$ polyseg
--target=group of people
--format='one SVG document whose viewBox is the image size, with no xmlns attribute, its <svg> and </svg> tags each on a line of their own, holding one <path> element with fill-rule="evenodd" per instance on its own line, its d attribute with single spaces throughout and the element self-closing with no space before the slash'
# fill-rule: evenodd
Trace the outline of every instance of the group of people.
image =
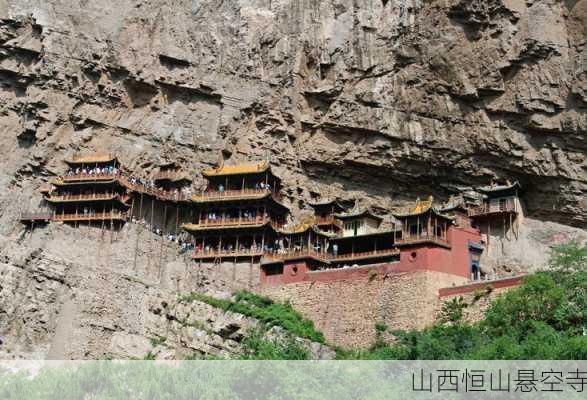
<svg viewBox="0 0 587 400">
<path fill-rule="evenodd" d="M 152 179 L 147 179 L 130 175 L 129 182 L 134 186 L 140 186 L 146 191 L 151 192 L 155 192 L 161 196 L 167 198 L 176 200 L 180 200 L 191 197 L 192 191 L 190 187 L 183 187 L 181 190 L 177 188 L 170 189 L 166 189 L 162 187 L 156 186 L 156 181 Z"/>
<path fill-rule="evenodd" d="M 231 213 L 229 214 L 221 214 L 214 212 L 209 212 L 204 215 L 206 221 L 218 221 L 225 220 L 238 219 L 239 216 Z M 257 218 L 257 211 L 251 211 L 243 210 L 240 215 L 240 219 L 247 220 L 253 220 Z M 268 217 L 268 213 L 265 213 L 265 217 Z"/>
<path fill-rule="evenodd" d="M 259 182 L 255 183 L 254 188 L 256 190 L 271 190 L 271 184 L 263 182 Z M 218 192 L 222 193 L 228 190 L 223 184 L 219 184 L 216 188 L 213 186 L 208 186 L 206 190 L 208 192 L 218 191 Z M 239 190 L 241 189 L 236 189 Z"/>
<path fill-rule="evenodd" d="M 256 253 L 262 250 L 262 245 L 255 242 L 251 243 L 240 243 L 237 248 L 236 244 L 228 243 L 221 246 L 219 244 L 215 245 L 206 244 L 204 247 L 202 244 L 195 246 L 195 250 L 196 254 L 208 254 L 212 253 L 227 254 L 235 253 L 237 252 L 243 254 Z"/>
<path fill-rule="evenodd" d="M 114 175 L 116 176 L 120 174 L 120 170 L 113 166 L 107 166 L 103 167 L 96 167 L 89 169 L 85 167 L 82 168 L 78 167 L 74 169 L 70 168 L 66 174 L 67 176 L 84 175 L 92 176 L 95 175 Z"/>
<path fill-rule="evenodd" d="M 164 231 L 158 227 L 147 222 L 144 218 L 139 220 L 133 216 L 130 222 L 144 226 L 148 230 L 157 235 L 166 239 L 170 242 L 176 243 L 180 248 L 180 253 L 184 253 L 191 250 L 195 250 L 195 245 L 189 241 L 187 236 L 184 232 L 177 235 L 171 232 L 164 234 Z"/>
</svg>

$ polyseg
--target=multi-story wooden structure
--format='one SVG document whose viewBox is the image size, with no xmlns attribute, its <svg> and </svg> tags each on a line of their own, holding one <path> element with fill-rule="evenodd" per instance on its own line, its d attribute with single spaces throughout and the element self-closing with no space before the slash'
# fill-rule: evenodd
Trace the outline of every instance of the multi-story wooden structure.
<svg viewBox="0 0 587 400">
<path fill-rule="evenodd" d="M 93 156 L 75 156 L 71 159 L 66 161 L 70 168 L 68 172 L 63 176 L 52 180 L 53 189 L 46 193 L 45 200 L 53 208 L 52 221 L 70 222 L 75 223 L 79 222 L 121 224 L 127 219 L 128 202 L 130 197 L 125 188 L 120 184 L 119 179 L 121 173 L 119 161 L 113 155 L 95 155 Z"/>
<path fill-rule="evenodd" d="M 206 190 L 191 196 L 197 215 L 194 222 L 183 226 L 185 230 L 192 233 L 196 249 L 193 256 L 197 261 L 248 258 L 258 259 L 266 252 L 275 251 L 276 230 L 284 225 L 289 209 L 279 202 L 280 179 L 273 174 L 267 162 L 253 164 L 245 164 L 220 167 L 203 171 L 203 176 L 209 181 Z"/>
<path fill-rule="evenodd" d="M 314 209 L 314 224 L 322 231 L 335 234 L 339 233 L 342 227 L 340 220 L 336 218 L 335 214 L 343 212 L 344 208 L 335 200 L 327 200 L 329 201 L 316 202 L 308 204 Z"/>
</svg>

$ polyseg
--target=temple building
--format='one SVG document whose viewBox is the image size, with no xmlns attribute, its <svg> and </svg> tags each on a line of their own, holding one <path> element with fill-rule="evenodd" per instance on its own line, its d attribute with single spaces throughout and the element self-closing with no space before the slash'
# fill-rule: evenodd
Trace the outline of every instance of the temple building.
<svg viewBox="0 0 587 400">
<path fill-rule="evenodd" d="M 337 202 L 333 200 L 310 203 L 309 205 L 314 209 L 314 224 L 322 231 L 335 234 L 339 233 L 342 228 L 341 222 L 335 216 L 335 214 L 343 212 L 344 208 Z"/>
<path fill-rule="evenodd" d="M 192 196 L 196 214 L 194 223 L 184 224 L 183 228 L 193 235 L 195 250 L 193 257 L 198 261 L 249 258 L 257 260 L 266 252 L 274 251 L 277 236 L 276 231 L 285 224 L 289 209 L 279 202 L 279 193 L 281 189 L 280 179 L 273 174 L 267 162 L 226 166 L 226 165 L 203 171 L 203 175 L 208 181 L 207 189 Z"/>
<path fill-rule="evenodd" d="M 470 280 L 479 280 L 484 276 L 480 263 L 487 253 L 489 237 L 502 227 L 504 235 L 522 215 L 519 183 L 483 187 L 472 193 L 459 193 L 441 207 L 436 207 L 432 197 L 392 214 L 393 220 L 388 221 L 366 208 L 355 207 L 348 212 L 335 199 L 310 203 L 315 213 L 287 225 L 289 209 L 280 202 L 281 180 L 272 171 L 268 162 L 218 166 L 201 172 L 208 184 L 204 190 L 192 194 L 190 177 L 175 162 L 163 163 L 147 180 L 122 173 L 120 163 L 114 155 L 75 156 L 66 161 L 70 169 L 64 176 L 51 180 L 51 185 L 40 188 L 50 212 L 23 214 L 20 221 L 34 228 L 34 224 L 50 221 L 97 224 L 110 227 L 119 226 L 129 219 L 140 222 L 158 234 L 169 234 L 176 241 L 193 246 L 192 258 L 199 263 L 243 262 L 258 265 L 261 285 L 274 285 L 333 278 L 326 274 L 336 272 L 336 280 L 362 267 L 383 266 L 390 272 L 435 271 Z"/>
<path fill-rule="evenodd" d="M 331 239 L 331 245 L 333 249 L 331 263 L 336 264 L 348 264 L 359 265 L 377 262 L 389 262 L 397 260 L 399 256 L 399 252 L 395 247 L 395 238 L 394 240 L 395 229 L 387 230 L 381 229 L 383 218 L 373 213 L 368 209 L 362 210 L 356 206 L 351 212 L 335 214 L 335 217 L 342 223 L 342 231 L 336 236 Z"/>
<path fill-rule="evenodd" d="M 52 208 L 53 212 L 51 220 L 56 221 L 77 223 L 82 222 L 118 225 L 126 221 L 130 197 L 126 190 L 119 182 L 120 170 L 120 165 L 116 157 L 109 155 L 95 155 L 93 156 L 75 156 L 71 159 L 66 161 L 70 168 L 64 176 L 52 180 L 53 189 L 45 193 L 45 200 Z"/>
<path fill-rule="evenodd" d="M 161 164 L 153 174 L 152 178 L 156 187 L 165 191 L 173 193 L 174 192 L 180 192 L 191 184 L 192 182 L 187 173 L 180 168 L 175 162 L 168 162 L 170 163 Z"/>
</svg>

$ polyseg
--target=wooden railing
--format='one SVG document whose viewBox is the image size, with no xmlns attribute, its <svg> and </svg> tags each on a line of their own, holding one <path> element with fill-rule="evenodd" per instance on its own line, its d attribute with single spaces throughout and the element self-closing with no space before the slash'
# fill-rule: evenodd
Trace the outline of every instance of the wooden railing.
<svg viewBox="0 0 587 400">
<path fill-rule="evenodd" d="M 269 217 L 264 217 L 246 218 L 243 217 L 239 218 L 224 218 L 212 220 L 210 219 L 206 219 L 202 220 L 196 225 L 200 227 L 230 226 L 253 225 L 259 225 L 264 224 L 270 222 Z"/>
<path fill-rule="evenodd" d="M 52 220 L 57 221 L 65 222 L 70 221 L 75 221 L 112 220 L 126 220 L 127 216 L 127 213 L 114 211 L 114 212 L 91 213 L 65 214 L 57 214 L 53 215 Z"/>
<path fill-rule="evenodd" d="M 440 236 L 431 234 L 421 234 L 419 235 L 407 235 L 400 238 L 396 240 L 398 244 L 406 244 L 422 242 L 427 241 L 433 242 L 448 246 L 449 245 L 448 238 Z"/>
<path fill-rule="evenodd" d="M 64 182 L 69 182 L 90 181 L 113 180 L 119 178 L 119 174 L 101 173 L 97 174 L 80 174 L 66 175 L 59 178 L 58 179 Z"/>
<path fill-rule="evenodd" d="M 267 253 L 263 254 L 264 262 L 273 261 L 283 261 L 291 259 L 299 258 L 304 257 L 311 257 L 326 261 L 328 254 L 305 248 L 298 250 L 294 250 L 282 252 Z"/>
<path fill-rule="evenodd" d="M 124 177 L 120 177 L 119 182 L 124 186 L 131 190 L 139 193 L 143 193 L 157 198 L 161 200 L 172 201 L 188 201 L 189 198 L 179 191 L 176 192 L 168 191 L 136 183 L 132 183 L 128 178 Z"/>
<path fill-rule="evenodd" d="M 207 251 L 203 250 L 193 252 L 192 257 L 196 259 L 207 258 L 220 258 L 224 257 L 228 258 L 235 257 L 259 257 L 263 255 L 262 249 L 243 249 L 241 250 L 211 250 Z"/>
<path fill-rule="evenodd" d="M 48 200 L 55 201 L 83 201 L 106 200 L 113 200 L 120 196 L 116 193 L 94 193 L 90 194 L 86 194 L 66 195 L 68 194 L 60 195 L 53 195 L 48 198 Z"/>
<path fill-rule="evenodd" d="M 224 200 L 237 199 L 256 198 L 271 194 L 275 200 L 279 200 L 279 195 L 270 191 L 269 189 L 242 189 L 240 190 L 209 191 L 199 193 L 192 196 L 194 201 L 211 201 Z"/>
<path fill-rule="evenodd" d="M 399 249 L 385 249 L 383 250 L 375 250 L 366 252 L 362 252 L 346 254 L 342 254 L 335 256 L 328 256 L 328 260 L 333 261 L 357 260 L 358 259 L 371 258 L 395 255 L 401 254 L 400 253 Z"/>
<path fill-rule="evenodd" d="M 53 216 L 53 213 L 49 211 L 38 211 L 34 212 L 24 212 L 20 214 L 20 220 L 23 221 L 47 221 L 52 220 Z"/>
<path fill-rule="evenodd" d="M 317 225 L 334 225 L 338 227 L 341 227 L 342 225 L 341 221 L 337 219 L 332 215 L 325 217 L 316 217 L 314 223 Z"/>
<path fill-rule="evenodd" d="M 493 202 L 484 204 L 480 206 L 469 209 L 469 216 L 475 216 L 491 214 L 495 213 L 508 212 L 515 212 L 516 210 L 515 204 L 513 200 L 508 200 L 504 202 Z"/>
</svg>

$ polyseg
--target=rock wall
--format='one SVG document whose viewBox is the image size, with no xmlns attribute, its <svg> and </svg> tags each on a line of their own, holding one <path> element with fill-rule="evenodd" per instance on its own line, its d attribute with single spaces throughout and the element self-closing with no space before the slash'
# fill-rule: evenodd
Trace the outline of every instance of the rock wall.
<svg viewBox="0 0 587 400">
<path fill-rule="evenodd" d="M 466 279 L 443 273 L 428 271 L 419 271 L 408 273 L 383 273 L 384 266 L 379 267 L 359 267 L 374 271 L 363 278 L 342 279 L 324 282 L 320 281 L 297 283 L 280 286 L 267 286 L 262 288 L 263 294 L 282 302 L 289 302 L 305 316 L 313 320 L 317 329 L 323 332 L 328 342 L 345 347 L 367 347 L 376 340 L 376 323 L 384 323 L 390 330 L 403 329 L 420 329 L 433 323 L 437 316 L 436 311 L 438 307 L 438 289 L 464 283 Z"/>
<path fill-rule="evenodd" d="M 39 206 L 39 184 L 65 171 L 63 159 L 78 151 L 112 151 L 130 170 L 148 172 L 163 160 L 177 160 L 190 172 L 215 164 L 219 159 L 238 160 L 270 158 L 284 184 L 284 200 L 297 214 L 308 200 L 335 195 L 350 204 L 358 198 L 384 215 L 408 200 L 432 194 L 443 200 L 456 189 L 485 184 L 492 178 L 518 180 L 523 184 L 528 226 L 519 242 L 490 238 L 490 268 L 512 263 L 526 269 L 546 260 L 548 247 L 559 236 L 584 238 L 586 218 L 585 135 L 587 128 L 587 0 L 324 0 L 180 0 L 170 3 L 160 0 L 42 0 L 0 0 L 0 252 L 3 274 L 0 307 L 2 332 L 13 345 L 11 354 L 63 354 L 64 340 L 51 344 L 53 332 L 76 332 L 71 354 L 88 358 L 109 349 L 112 332 L 142 332 L 144 324 L 137 305 L 146 289 L 116 273 L 137 274 L 155 290 L 184 290 L 212 280 L 221 288 L 230 288 L 232 266 L 226 266 L 217 281 L 209 271 L 193 278 L 183 259 L 169 251 L 162 262 L 158 240 L 140 236 L 137 251 L 135 230 L 106 246 L 108 238 L 83 240 L 85 234 L 59 227 L 41 231 L 24 241 L 18 212 Z M 367 303 L 357 285 L 355 301 Z M 245 273 L 232 280 L 249 284 Z M 195 174 L 195 189 L 204 182 Z M 68 317 L 82 313 L 83 321 Z"/>
<path fill-rule="evenodd" d="M 150 354 L 161 359 L 173 359 L 197 356 L 232 356 L 241 350 L 240 341 L 249 329 L 257 325 L 257 321 L 239 314 L 225 312 L 200 301 L 178 302 L 178 294 L 201 290 L 222 297 L 239 286 L 228 279 L 229 273 L 222 281 L 218 268 L 202 282 L 194 265 L 178 252 L 177 245 L 146 230 L 140 225 L 129 224 L 122 231 L 113 233 L 93 228 L 53 224 L 46 228 L 36 229 L 33 233 L 23 232 L 19 240 L 4 247 L 5 255 L 0 262 L 0 359 L 51 359 L 142 358 Z M 312 351 L 315 358 L 332 357 L 332 352 L 319 344 L 303 341 Z M 136 267 L 133 262 L 136 253 Z"/>
</svg>

